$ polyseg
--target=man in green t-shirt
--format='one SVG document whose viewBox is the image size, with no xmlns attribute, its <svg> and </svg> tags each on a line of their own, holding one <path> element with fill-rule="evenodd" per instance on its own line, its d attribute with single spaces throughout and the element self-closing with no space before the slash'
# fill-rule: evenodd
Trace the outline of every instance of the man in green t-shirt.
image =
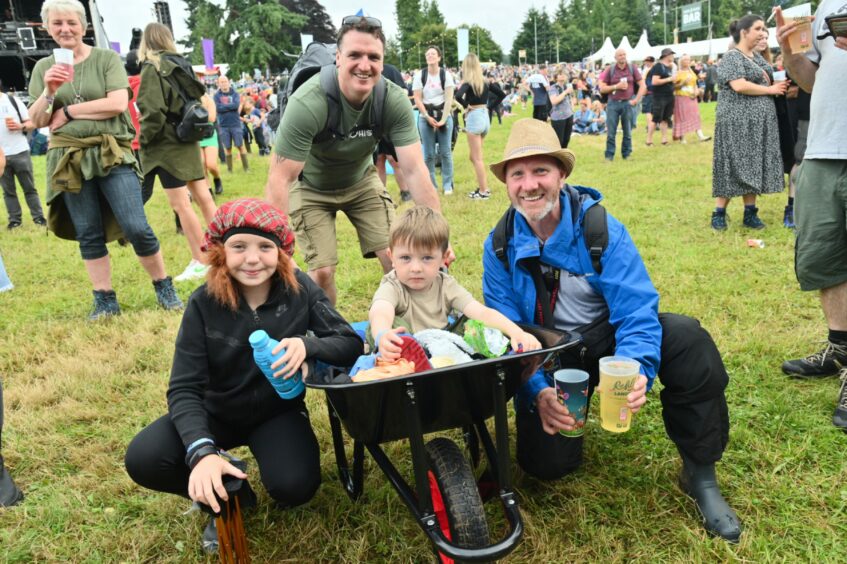
<svg viewBox="0 0 847 564">
<path fill-rule="evenodd" d="M 373 134 L 370 121 L 373 89 L 381 78 L 385 40 L 379 19 L 349 15 L 343 21 L 338 35 L 336 61 L 341 102 L 341 131 L 349 132 L 345 138 L 313 143 L 314 137 L 325 129 L 328 113 L 326 96 L 320 85 L 320 72 L 298 88 L 289 101 L 280 125 L 266 188 L 266 198 L 289 215 L 311 278 L 323 288 L 332 302 L 336 302 L 335 273 L 338 260 L 335 220 L 338 211 L 343 211 L 356 228 L 363 257 L 379 259 L 386 274 L 392 268 L 387 252 L 390 225 L 394 217 L 394 204 L 378 177 L 372 158 L 378 140 Z M 424 162 L 418 134 L 406 91 L 387 81 L 381 128 L 385 139 L 395 145 L 399 165 L 415 202 L 440 211 L 440 203 Z"/>
</svg>

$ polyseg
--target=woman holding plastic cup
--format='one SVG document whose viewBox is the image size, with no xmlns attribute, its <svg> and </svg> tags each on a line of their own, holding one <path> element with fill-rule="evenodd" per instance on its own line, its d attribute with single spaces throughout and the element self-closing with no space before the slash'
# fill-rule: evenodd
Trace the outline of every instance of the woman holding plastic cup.
<svg viewBox="0 0 847 564">
<path fill-rule="evenodd" d="M 118 54 L 111 50 L 92 47 L 82 42 L 87 25 L 85 10 L 79 0 L 45 0 L 41 13 L 43 22 L 54 41 L 62 48 L 73 52 L 74 73 L 56 62 L 55 55 L 40 60 L 33 69 L 29 86 L 31 120 L 36 128 L 50 126 L 51 138 L 46 160 L 48 184 L 46 200 L 49 207 L 48 228 L 61 238 L 77 241 L 86 270 L 93 287 L 94 309 L 88 318 L 93 320 L 119 314 L 120 308 L 111 282 L 111 265 L 106 243 L 123 237 L 131 243 L 140 263 L 152 279 L 158 303 L 166 309 L 182 309 L 183 305 L 167 275 L 158 240 L 147 222 L 142 201 L 138 165 L 131 148 L 134 132 L 127 109 L 130 91 L 127 76 Z"/>
</svg>

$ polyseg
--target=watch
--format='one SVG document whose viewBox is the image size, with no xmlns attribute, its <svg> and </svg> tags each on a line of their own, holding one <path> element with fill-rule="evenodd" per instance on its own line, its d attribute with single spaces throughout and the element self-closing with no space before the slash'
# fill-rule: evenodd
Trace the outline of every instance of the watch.
<svg viewBox="0 0 847 564">
<path fill-rule="evenodd" d="M 72 121 L 74 119 L 72 115 L 69 112 L 68 107 L 66 104 L 62 109 L 64 114 L 68 121 Z"/>
</svg>

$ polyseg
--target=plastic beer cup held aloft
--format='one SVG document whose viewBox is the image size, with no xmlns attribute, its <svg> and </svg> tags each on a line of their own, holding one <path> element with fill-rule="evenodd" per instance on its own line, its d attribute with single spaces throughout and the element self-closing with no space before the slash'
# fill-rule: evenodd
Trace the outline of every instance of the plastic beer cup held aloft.
<svg viewBox="0 0 847 564">
<path fill-rule="evenodd" d="M 71 49 L 58 48 L 53 50 L 55 62 L 65 68 L 69 74 L 68 82 L 73 81 L 74 75 L 74 55 Z"/>
<path fill-rule="evenodd" d="M 600 413 L 601 427 L 609 432 L 620 433 L 629 431 L 631 422 L 631 412 L 627 405 L 627 396 L 631 392 L 640 372 L 640 363 L 630 358 L 619 356 L 601 358 L 599 362 L 600 378 L 597 390 L 600 397 Z"/>
</svg>

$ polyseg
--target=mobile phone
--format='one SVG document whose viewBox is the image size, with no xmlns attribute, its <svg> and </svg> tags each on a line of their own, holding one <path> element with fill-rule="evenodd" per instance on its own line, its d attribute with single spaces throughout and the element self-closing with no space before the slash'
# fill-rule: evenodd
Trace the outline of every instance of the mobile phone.
<svg viewBox="0 0 847 564">
<path fill-rule="evenodd" d="M 825 24 L 829 31 L 817 37 L 818 41 L 830 36 L 835 37 L 847 37 L 847 13 L 843 14 L 834 14 L 825 18 Z"/>
</svg>

